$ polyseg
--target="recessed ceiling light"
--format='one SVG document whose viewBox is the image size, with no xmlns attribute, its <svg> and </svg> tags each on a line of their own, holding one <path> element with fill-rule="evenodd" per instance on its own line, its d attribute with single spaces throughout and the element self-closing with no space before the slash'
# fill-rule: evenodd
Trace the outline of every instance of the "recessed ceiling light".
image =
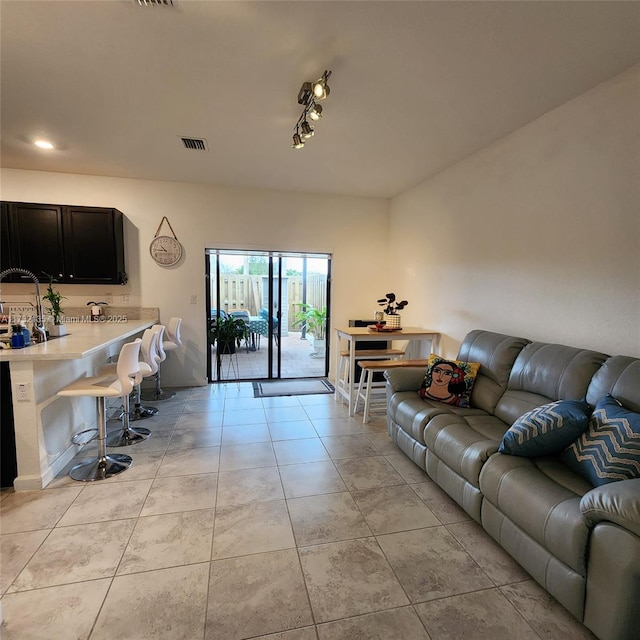
<svg viewBox="0 0 640 640">
<path fill-rule="evenodd" d="M 37 140 L 33 143 L 38 147 L 42 149 L 47 149 L 49 150 L 54 149 L 54 145 L 50 142 L 45 140 Z"/>
</svg>

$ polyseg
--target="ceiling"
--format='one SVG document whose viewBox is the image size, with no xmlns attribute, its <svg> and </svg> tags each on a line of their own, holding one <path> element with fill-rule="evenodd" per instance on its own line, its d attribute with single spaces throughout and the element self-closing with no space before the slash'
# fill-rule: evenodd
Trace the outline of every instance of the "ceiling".
<svg viewBox="0 0 640 640">
<path fill-rule="evenodd" d="M 640 61 L 640 2 L 483 2 L 326 1 L 260 2 L 174 0 L 174 7 L 140 7 L 133 0 L 35 1 L 0 1 L 2 167 L 388 198 L 426 179 Z M 325 115 L 305 149 L 291 150 L 292 131 L 301 111 L 296 99 L 302 82 L 316 80 L 326 68 L 332 70 L 330 95 L 323 103 Z M 208 151 L 191 151 L 183 148 L 180 136 L 206 138 Z M 51 139 L 57 149 L 45 152 L 31 145 L 36 136 Z"/>
</svg>

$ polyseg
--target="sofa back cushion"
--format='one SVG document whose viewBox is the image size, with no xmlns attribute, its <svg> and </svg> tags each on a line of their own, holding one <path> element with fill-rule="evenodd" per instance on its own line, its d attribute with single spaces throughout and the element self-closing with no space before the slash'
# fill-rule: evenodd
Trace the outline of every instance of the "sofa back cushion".
<svg viewBox="0 0 640 640">
<path fill-rule="evenodd" d="M 535 342 L 527 345 L 522 349 L 513 366 L 505 392 L 496 405 L 495 415 L 511 426 L 519 416 L 539 406 L 558 400 L 577 400 L 585 398 L 590 381 L 606 359 L 606 355 L 598 352 L 561 345 Z"/>
<path fill-rule="evenodd" d="M 463 361 L 480 363 L 480 368 L 476 378 L 471 397 L 471 406 L 493 414 L 497 403 L 507 387 L 510 373 L 516 359 L 524 347 L 530 342 L 526 339 L 480 330 L 473 330 L 465 338 L 460 347 L 457 358 Z"/>
<path fill-rule="evenodd" d="M 613 356 L 608 358 L 594 376 L 587 390 L 586 399 L 591 406 L 595 406 L 600 399 L 610 394 L 626 408 L 640 414 L 640 359 L 627 356 Z"/>
</svg>

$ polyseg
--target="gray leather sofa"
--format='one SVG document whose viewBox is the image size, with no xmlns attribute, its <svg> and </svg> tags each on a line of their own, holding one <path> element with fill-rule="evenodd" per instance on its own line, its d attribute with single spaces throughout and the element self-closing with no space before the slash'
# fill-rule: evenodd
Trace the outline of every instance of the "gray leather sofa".
<svg viewBox="0 0 640 640">
<path fill-rule="evenodd" d="M 623 356 L 609 356 L 595 351 L 533 341 L 476 329 L 464 339 L 457 359 L 481 363 L 468 408 L 459 408 L 420 398 L 417 392 L 424 377 L 424 369 L 404 368 L 387 370 L 388 428 L 391 439 L 475 520 L 552 595 L 601 640 L 638 640 L 640 636 L 640 479 L 614 482 L 596 488 L 563 464 L 558 456 L 531 459 L 497 453 L 503 434 L 522 413 L 556 400 L 583 399 L 593 407 L 599 399 L 611 392 L 627 410 L 640 413 L 640 359 Z"/>
</svg>

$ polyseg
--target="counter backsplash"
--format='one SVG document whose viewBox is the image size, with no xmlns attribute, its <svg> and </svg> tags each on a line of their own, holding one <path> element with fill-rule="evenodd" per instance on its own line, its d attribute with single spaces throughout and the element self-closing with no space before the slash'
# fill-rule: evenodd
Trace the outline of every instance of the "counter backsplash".
<svg viewBox="0 0 640 640">
<path fill-rule="evenodd" d="M 103 322 L 127 322 L 128 320 L 151 319 L 159 319 L 159 308 L 129 307 L 119 307 L 110 305 L 103 307 Z M 91 312 L 90 307 L 86 306 L 82 307 L 73 307 L 69 306 L 64 308 L 64 321 L 69 324 L 77 322 L 84 322 L 91 321 Z"/>
</svg>

